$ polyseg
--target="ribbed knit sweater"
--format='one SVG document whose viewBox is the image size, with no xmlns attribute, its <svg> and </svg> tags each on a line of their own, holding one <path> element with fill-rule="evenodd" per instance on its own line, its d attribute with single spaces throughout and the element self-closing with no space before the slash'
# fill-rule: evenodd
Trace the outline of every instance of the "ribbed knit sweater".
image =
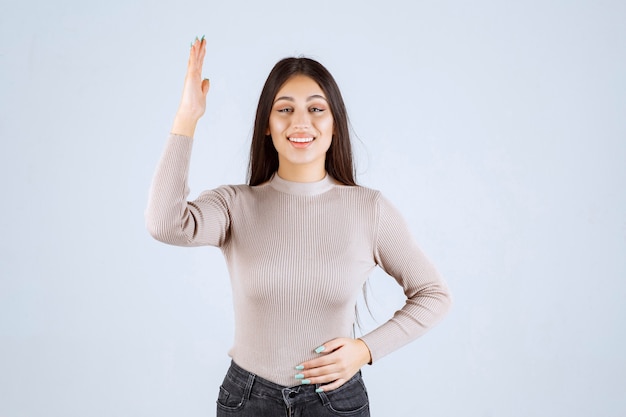
<svg viewBox="0 0 626 417">
<path fill-rule="evenodd" d="M 187 181 L 193 139 L 189 137 L 170 135 L 153 180 L 146 215 L 147 226 L 153 237 L 165 243 L 182 246 L 210 245 L 221 248 L 228 267 L 233 293 L 235 325 L 234 342 L 229 354 L 240 367 L 282 386 L 295 386 L 294 366 L 318 356 L 313 349 L 336 337 L 354 337 L 355 303 L 367 278 L 378 265 L 398 282 L 407 297 L 405 305 L 383 324 L 361 337 L 370 350 L 373 362 L 422 335 L 446 313 L 451 303 L 447 286 L 416 244 L 400 214 L 379 192 L 365 187 L 341 185 L 328 176 L 319 182 L 309 183 L 288 182 L 277 175 L 260 186 L 234 185 L 203 192 L 193 201 L 186 201 L 189 193 Z"/>
</svg>

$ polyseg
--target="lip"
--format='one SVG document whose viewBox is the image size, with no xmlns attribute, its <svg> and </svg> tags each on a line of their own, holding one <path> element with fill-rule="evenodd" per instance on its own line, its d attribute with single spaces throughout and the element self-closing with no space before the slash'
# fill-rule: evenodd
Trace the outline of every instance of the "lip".
<svg viewBox="0 0 626 417">
<path fill-rule="evenodd" d="M 313 133 L 305 132 L 299 132 L 295 133 L 289 134 L 288 133 L 287 138 L 315 138 L 315 136 Z"/>
<path fill-rule="evenodd" d="M 298 133 L 287 136 L 287 139 L 292 146 L 296 148 L 301 149 L 306 148 L 312 144 L 316 139 L 314 135 L 305 133 Z M 306 141 L 296 141 L 299 139 L 301 140 L 306 139 L 311 139 Z M 291 140 L 295 138 L 296 140 Z"/>
<path fill-rule="evenodd" d="M 300 145 L 297 147 L 303 147 L 304 145 L 308 145 L 314 141 L 315 141 L 316 137 L 314 134 L 308 132 L 304 132 L 295 132 L 291 134 L 286 135 L 287 140 L 293 145 Z M 306 141 L 306 139 L 310 139 Z"/>
</svg>

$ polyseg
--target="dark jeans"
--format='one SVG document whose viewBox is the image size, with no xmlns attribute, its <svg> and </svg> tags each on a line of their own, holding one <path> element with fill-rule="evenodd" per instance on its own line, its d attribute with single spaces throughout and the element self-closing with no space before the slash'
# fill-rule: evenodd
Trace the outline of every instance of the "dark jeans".
<svg viewBox="0 0 626 417">
<path fill-rule="evenodd" d="M 336 390 L 318 393 L 314 392 L 320 385 L 298 385 L 291 387 L 284 387 L 266 380 L 248 372 L 232 362 L 220 388 L 217 403 L 217 417 L 235 416 L 240 417 L 324 417 L 337 416 L 370 417 L 368 397 L 360 372 L 355 375 L 347 382 Z"/>
</svg>

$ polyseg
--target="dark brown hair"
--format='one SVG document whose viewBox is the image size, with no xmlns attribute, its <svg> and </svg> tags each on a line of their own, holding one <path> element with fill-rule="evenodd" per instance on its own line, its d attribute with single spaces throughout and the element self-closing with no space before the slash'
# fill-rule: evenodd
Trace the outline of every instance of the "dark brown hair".
<svg viewBox="0 0 626 417">
<path fill-rule="evenodd" d="M 296 58 L 285 58 L 279 61 L 271 71 L 265 83 L 259 99 L 253 131 L 248 170 L 248 184 L 252 186 L 261 184 L 269 180 L 278 169 L 278 154 L 270 137 L 266 135 L 274 99 L 280 88 L 292 77 L 298 75 L 308 76 L 316 82 L 325 94 L 334 120 L 334 133 L 331 144 L 326 154 L 325 163 L 325 168 L 329 175 L 342 184 L 352 186 L 356 185 L 347 112 L 338 85 L 328 70 L 320 63 L 309 58 L 300 57 Z"/>
</svg>

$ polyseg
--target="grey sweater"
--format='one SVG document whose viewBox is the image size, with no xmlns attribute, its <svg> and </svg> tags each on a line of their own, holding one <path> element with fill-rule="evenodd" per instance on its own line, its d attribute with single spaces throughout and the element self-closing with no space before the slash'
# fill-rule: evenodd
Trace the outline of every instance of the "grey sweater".
<svg viewBox="0 0 626 417">
<path fill-rule="evenodd" d="M 234 300 L 235 328 L 234 343 L 229 354 L 238 365 L 263 378 L 284 386 L 295 386 L 294 366 L 318 356 L 313 349 L 335 337 L 354 337 L 355 304 L 364 283 L 375 267 L 379 266 L 397 281 L 407 297 L 405 305 L 383 324 L 361 337 L 370 350 L 374 362 L 423 334 L 446 314 L 451 302 L 447 286 L 413 240 L 401 215 L 379 192 L 365 187 L 340 185 L 329 176 L 316 183 L 291 183 L 276 175 L 267 183 L 257 186 L 238 185 L 221 187 L 201 193 L 197 199 L 189 202 L 187 180 L 193 139 L 189 137 L 170 135 L 153 180 L 146 215 L 147 227 L 154 238 L 169 244 L 184 246 L 211 245 L 222 249 L 229 270 Z"/>
</svg>

